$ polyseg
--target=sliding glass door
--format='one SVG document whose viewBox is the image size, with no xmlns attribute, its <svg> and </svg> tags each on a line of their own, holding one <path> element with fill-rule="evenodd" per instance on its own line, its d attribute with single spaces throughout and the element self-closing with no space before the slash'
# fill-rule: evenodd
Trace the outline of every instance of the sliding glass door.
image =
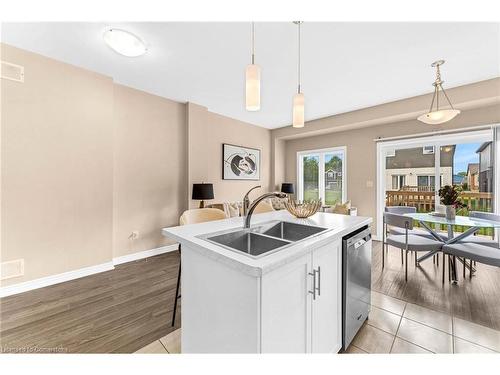
<svg viewBox="0 0 500 375">
<path fill-rule="evenodd" d="M 333 205 L 337 203 L 341 203 L 346 200 L 345 165 L 345 160 L 346 156 L 345 147 L 336 148 L 299 152 L 297 155 L 297 175 L 298 199 L 302 201 L 320 200 L 326 205 Z"/>
<path fill-rule="evenodd" d="M 382 213 L 385 206 L 411 206 L 416 208 L 418 212 L 430 212 L 436 210 L 436 205 L 440 205 L 438 193 L 440 187 L 447 185 L 454 185 L 460 192 L 460 196 L 465 207 L 456 213 L 460 215 L 468 215 L 470 211 L 483 211 L 490 212 L 494 211 L 493 193 L 494 181 L 493 133 L 489 130 L 413 139 L 407 139 L 390 142 L 381 142 L 377 145 L 378 159 L 378 217 L 380 223 Z M 494 235 L 490 232 L 484 231 L 479 234 Z M 465 228 L 458 228 L 454 230 L 460 232 Z"/>
</svg>

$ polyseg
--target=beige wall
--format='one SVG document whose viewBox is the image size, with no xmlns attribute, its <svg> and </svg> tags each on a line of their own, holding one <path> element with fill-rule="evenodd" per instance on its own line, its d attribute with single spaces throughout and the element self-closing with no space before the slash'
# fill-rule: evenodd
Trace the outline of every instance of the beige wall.
<svg viewBox="0 0 500 375">
<path fill-rule="evenodd" d="M 25 276 L 6 280 L 1 285 L 8 285 L 110 261 L 112 257 L 112 213 L 113 183 L 112 179 L 113 159 L 113 82 L 110 78 L 2 44 L 2 59 L 25 67 L 25 82 L 21 83 L 1 79 L 2 98 L 1 107 L 2 200 L 1 255 L 2 261 L 25 258 Z"/>
<path fill-rule="evenodd" d="M 481 108 L 467 110 L 450 122 L 439 126 L 426 125 L 414 120 L 361 128 L 340 132 L 333 132 L 311 137 L 293 139 L 286 141 L 285 153 L 286 157 L 285 177 L 287 181 L 296 182 L 296 153 L 300 151 L 339 146 L 347 146 L 347 196 L 358 209 L 358 215 L 376 217 L 376 143 L 373 139 L 387 137 L 412 134 L 434 130 L 438 130 L 468 127 L 500 122 L 500 104 Z M 374 182 L 372 187 L 366 186 L 369 181 Z M 322 126 L 329 119 L 322 119 Z M 335 123 L 335 118 L 331 117 L 331 123 Z"/>
<path fill-rule="evenodd" d="M 130 88 L 115 84 L 114 89 L 114 188 L 113 223 L 114 233 L 113 257 L 155 248 L 172 242 L 161 235 L 161 228 L 178 224 L 180 213 L 186 208 L 185 193 L 187 182 L 186 139 L 186 105 Z M 133 231 L 139 232 L 139 237 L 135 240 L 128 239 Z"/>
<path fill-rule="evenodd" d="M 199 201 L 191 201 L 192 183 L 210 182 L 214 184 L 214 200 L 209 202 L 241 201 L 245 192 L 254 186 L 261 185 L 262 189 L 252 193 L 252 198 L 270 190 L 271 162 L 271 136 L 269 130 L 210 112 L 206 108 L 196 104 L 188 103 L 188 142 L 189 154 L 188 158 L 189 182 L 187 193 L 187 198 L 191 207 L 198 207 Z M 260 181 L 246 181 L 222 180 L 222 143 L 227 143 L 261 149 L 261 176 Z"/>
<path fill-rule="evenodd" d="M 1 234 L 0 262 L 23 258 L 25 262 L 25 275 L 3 281 L 0 285 L 5 286 L 109 262 L 115 257 L 155 248 L 173 242 L 161 236 L 161 227 L 177 225 L 180 214 L 189 206 L 196 207 L 199 202 L 190 200 L 192 182 L 214 182 L 215 202 L 240 200 L 249 187 L 260 184 L 266 192 L 270 186 L 271 164 L 270 131 L 210 112 L 203 106 L 179 103 L 114 83 L 111 78 L 32 53 L 1 44 L 2 59 L 25 67 L 25 83 L 1 79 Z M 222 146 L 223 142 L 261 148 L 261 181 L 222 181 Z M 136 230 L 140 236 L 133 241 L 128 238 Z"/>
</svg>

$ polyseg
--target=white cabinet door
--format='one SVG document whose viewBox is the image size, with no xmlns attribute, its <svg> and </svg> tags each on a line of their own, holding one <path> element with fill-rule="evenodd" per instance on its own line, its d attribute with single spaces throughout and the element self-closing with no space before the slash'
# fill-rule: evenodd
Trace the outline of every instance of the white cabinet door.
<svg viewBox="0 0 500 375">
<path fill-rule="evenodd" d="M 314 250 L 312 256 L 312 260 L 313 270 L 316 270 L 316 295 L 312 305 L 312 353 L 337 353 L 341 348 L 341 280 L 342 276 L 341 263 L 341 240 L 336 241 Z"/>
<path fill-rule="evenodd" d="M 309 274 L 311 270 L 311 255 L 310 253 L 290 263 L 262 276 L 261 325 L 261 353 L 307 353 L 311 352 L 311 295 L 307 292 L 312 289 L 312 278 Z"/>
</svg>

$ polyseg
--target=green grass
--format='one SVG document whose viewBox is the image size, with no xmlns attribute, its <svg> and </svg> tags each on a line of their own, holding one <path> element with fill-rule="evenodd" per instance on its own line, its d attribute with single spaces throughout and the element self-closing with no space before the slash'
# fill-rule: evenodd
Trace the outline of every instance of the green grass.
<svg viewBox="0 0 500 375">
<path fill-rule="evenodd" d="M 338 191 L 326 190 L 325 193 L 325 204 L 330 205 L 332 205 L 336 203 L 341 203 L 342 197 L 342 192 Z M 304 191 L 304 201 L 317 200 L 318 198 L 318 190 L 308 190 Z"/>
</svg>

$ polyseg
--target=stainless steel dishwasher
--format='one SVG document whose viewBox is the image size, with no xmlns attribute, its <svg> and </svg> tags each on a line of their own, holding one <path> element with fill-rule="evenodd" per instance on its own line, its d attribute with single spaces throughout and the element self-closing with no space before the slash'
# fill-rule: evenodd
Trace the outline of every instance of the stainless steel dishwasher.
<svg viewBox="0 0 500 375">
<path fill-rule="evenodd" d="M 371 233 L 369 227 L 364 227 L 343 238 L 342 268 L 343 278 L 342 289 L 343 287 L 342 300 L 342 343 L 344 351 L 348 347 L 356 334 L 364 322 L 368 317 L 370 311 L 371 299 L 371 264 L 372 246 Z"/>
</svg>

